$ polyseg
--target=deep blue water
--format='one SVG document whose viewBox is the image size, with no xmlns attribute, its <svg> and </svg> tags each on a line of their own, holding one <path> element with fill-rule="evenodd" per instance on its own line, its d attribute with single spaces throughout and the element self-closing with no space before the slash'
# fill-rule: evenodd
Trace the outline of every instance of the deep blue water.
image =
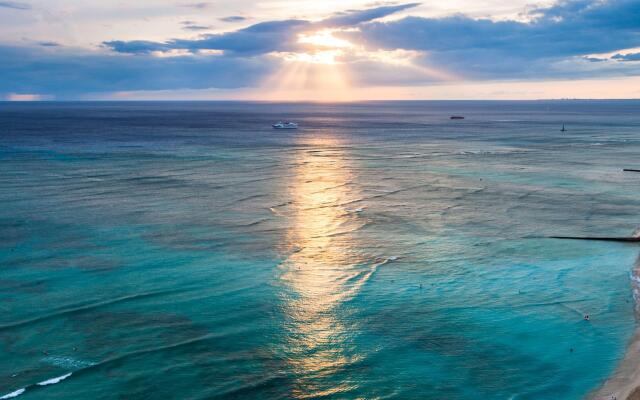
<svg viewBox="0 0 640 400">
<path fill-rule="evenodd" d="M 622 168 L 640 167 L 640 102 L 540 102 L 404 102 L 349 104 L 184 103 L 0 103 L 0 396 L 14 392 L 21 399 L 525 399 L 580 399 L 603 381 L 621 358 L 636 325 L 629 276 L 638 248 L 623 244 L 545 239 L 549 235 L 630 235 L 639 225 L 640 174 L 620 172 Z M 298 131 L 274 131 L 270 124 L 288 118 L 301 124 Z M 453 113 L 467 116 L 463 121 L 448 120 Z M 40 386 L 36 383 L 67 376 Z"/>
</svg>

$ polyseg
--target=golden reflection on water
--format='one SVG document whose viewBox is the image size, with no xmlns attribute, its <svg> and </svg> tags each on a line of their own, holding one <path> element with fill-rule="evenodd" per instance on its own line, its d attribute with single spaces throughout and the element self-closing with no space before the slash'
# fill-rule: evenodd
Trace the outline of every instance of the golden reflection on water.
<svg viewBox="0 0 640 400">
<path fill-rule="evenodd" d="M 295 159 L 296 171 L 290 187 L 292 201 L 288 214 L 291 218 L 291 227 L 286 239 L 291 254 L 282 265 L 282 282 L 286 286 L 284 310 L 287 318 L 287 338 L 285 344 L 288 362 L 296 378 L 296 384 L 292 395 L 297 398 L 318 397 L 346 391 L 351 387 L 349 383 L 331 379 L 331 376 L 353 362 L 356 352 L 351 351 L 354 330 L 346 302 L 356 294 L 374 271 L 375 265 L 365 258 L 358 244 L 356 231 L 364 226 L 366 220 L 357 210 L 349 209 L 358 205 L 359 193 L 348 157 L 338 141 L 325 139 L 313 144 L 311 149 L 301 150 Z"/>
</svg>

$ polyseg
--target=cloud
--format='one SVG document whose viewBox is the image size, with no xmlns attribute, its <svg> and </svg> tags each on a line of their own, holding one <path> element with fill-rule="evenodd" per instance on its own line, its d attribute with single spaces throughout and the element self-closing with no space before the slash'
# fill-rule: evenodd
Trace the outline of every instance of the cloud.
<svg viewBox="0 0 640 400">
<path fill-rule="evenodd" d="M 220 21 L 225 22 L 239 22 L 244 21 L 248 18 L 241 16 L 226 16 L 228 17 L 219 18 Z"/>
<path fill-rule="evenodd" d="M 619 54 L 619 53 L 611 57 L 612 59 L 622 61 L 640 61 L 640 53 Z"/>
<path fill-rule="evenodd" d="M 46 100 L 50 100 L 53 98 L 50 96 L 38 94 L 13 93 L 8 93 L 4 98 L 8 101 L 19 102 L 39 101 Z"/>
<path fill-rule="evenodd" d="M 186 30 L 195 31 L 199 31 L 208 30 L 212 29 L 212 26 L 204 25 L 198 25 L 196 22 L 192 21 L 182 21 L 181 24 L 183 25 L 182 29 Z"/>
<path fill-rule="evenodd" d="M 608 60 L 607 58 L 592 57 L 586 56 L 582 58 L 583 59 L 590 62 L 604 62 Z"/>
<path fill-rule="evenodd" d="M 355 86 L 403 86 L 423 85 L 458 79 L 481 81 L 567 79 L 640 75 L 640 53 L 632 49 L 640 47 L 640 2 L 636 0 L 562 0 L 549 7 L 531 9 L 526 16 L 527 21 L 478 19 L 460 15 L 432 18 L 410 16 L 389 20 L 382 18 L 413 9 L 418 3 L 393 5 L 385 4 L 362 10 L 351 10 L 316 21 L 294 19 L 262 22 L 229 32 L 201 35 L 193 39 L 172 39 L 164 41 L 138 40 L 113 40 L 105 42 L 103 51 L 88 51 L 61 46 L 54 42 L 32 42 L 32 47 L 0 46 L 0 93 L 27 93 L 54 94 L 58 98 L 72 98 L 82 93 L 129 91 L 227 89 L 255 87 L 282 67 L 285 61 L 271 53 L 292 53 L 309 51 L 309 44 L 299 43 L 298 34 L 330 29 L 336 35 L 358 45 L 353 48 L 346 48 L 337 59 Z M 195 21 L 181 21 L 184 29 L 198 31 L 210 28 Z M 193 3 L 186 6 L 198 8 L 209 3 Z"/>
<path fill-rule="evenodd" d="M 56 42 L 50 41 L 40 41 L 42 42 L 38 42 L 37 44 L 44 47 L 56 47 L 60 46 L 60 44 Z"/>
<path fill-rule="evenodd" d="M 640 46 L 640 3 L 636 0 L 613 0 L 605 1 L 565 0 L 546 8 L 538 8 L 530 11 L 531 22 L 509 21 L 495 21 L 487 19 L 475 19 L 460 14 L 441 18 L 407 17 L 399 20 L 383 22 L 375 21 L 361 25 L 357 32 L 345 32 L 341 36 L 349 40 L 363 44 L 371 49 L 404 49 L 424 52 L 432 62 L 461 75 L 474 79 L 502 79 L 558 76 L 568 74 L 567 62 L 575 59 L 576 73 L 598 74 L 597 70 L 581 65 L 579 59 L 592 54 L 604 53 Z M 617 67 L 603 67 L 602 72 L 622 71 Z"/>
<path fill-rule="evenodd" d="M 165 90 L 213 88 L 230 89 L 257 86 L 262 78 L 272 73 L 279 65 L 280 60 L 273 57 L 232 58 L 219 56 L 193 55 L 178 57 L 155 57 L 146 53 L 135 56 L 93 52 L 63 47 L 53 52 L 37 47 L 29 48 L 22 47 L 0 46 L 0 57 L 3 61 L 0 65 L 0 93 L 30 93 L 55 94 L 57 98 L 72 98 L 80 94 L 89 93 L 146 90 Z"/>
<path fill-rule="evenodd" d="M 420 3 L 409 3 L 405 4 L 388 6 L 383 6 L 362 10 L 352 10 L 345 12 L 339 13 L 329 18 L 322 21 L 319 25 L 327 27 L 345 27 L 357 25 L 366 22 L 385 17 L 420 5 Z"/>
<path fill-rule="evenodd" d="M 221 50 L 229 53 L 243 55 L 255 55 L 269 53 L 275 51 L 292 51 L 298 48 L 296 32 L 301 32 L 310 26 L 311 22 L 300 20 L 284 20 L 259 23 L 241 30 L 220 34 L 205 35 L 202 39 L 176 39 L 165 42 L 135 41 L 110 41 L 102 43 L 116 52 L 135 54 L 145 54 L 155 51 L 165 51 L 175 49 L 186 50 L 194 52 L 201 50 Z"/>
<path fill-rule="evenodd" d="M 211 30 L 212 28 L 211 26 L 197 25 L 186 25 L 181 28 L 185 30 L 196 31 Z"/>
<path fill-rule="evenodd" d="M 30 4 L 21 2 L 9 1 L 0 1 L 0 8 L 8 8 L 18 10 L 28 10 L 32 8 Z"/>
<path fill-rule="evenodd" d="M 202 50 L 222 51 L 229 56 L 246 57 L 278 52 L 305 52 L 310 46 L 298 42 L 298 35 L 310 31 L 326 29 L 338 30 L 335 35 L 364 46 L 370 51 L 412 50 L 423 55 L 412 60 L 420 66 L 445 70 L 451 75 L 472 79 L 526 79 L 552 77 L 624 75 L 638 73 L 637 68 L 630 68 L 602 63 L 597 69 L 594 54 L 612 52 L 640 46 L 640 3 L 636 0 L 563 0 L 549 7 L 529 9 L 528 21 L 476 19 L 461 14 L 438 18 L 409 17 L 389 21 L 380 20 L 385 17 L 414 8 L 420 3 L 387 5 L 361 10 L 349 10 L 315 22 L 300 20 L 266 21 L 238 30 L 217 34 L 205 35 L 195 39 L 176 39 L 163 42 L 133 41 L 112 41 L 103 43 L 117 53 L 146 54 L 156 51 L 181 51 L 197 53 Z M 617 61 L 629 60 L 618 56 Z"/>
<path fill-rule="evenodd" d="M 156 42 L 139 40 L 133 41 L 117 41 L 112 41 L 104 42 L 103 44 L 108 47 L 119 53 L 140 54 L 148 54 L 157 51 L 165 51 L 170 50 L 170 47 L 164 44 Z"/>
<path fill-rule="evenodd" d="M 201 39 L 189 40 L 172 40 L 163 45 L 173 49 L 185 49 L 190 51 L 205 50 L 221 50 L 230 53 L 242 55 L 253 55 L 264 54 L 276 51 L 293 51 L 299 48 L 297 41 L 297 32 L 302 32 L 311 25 L 308 21 L 296 20 L 285 20 L 259 23 L 244 29 L 228 33 L 208 35 Z"/>
<path fill-rule="evenodd" d="M 437 19 L 408 17 L 398 21 L 384 22 L 373 22 L 362 27 L 359 37 L 372 46 L 390 48 L 406 48 L 434 51 L 497 50 L 531 57 L 576 55 L 615 50 L 640 44 L 640 37 L 637 30 L 640 29 L 640 2 L 624 0 L 595 3 L 584 4 L 584 8 L 578 8 L 576 3 L 587 3 L 583 1 L 570 2 L 573 7 L 568 4 L 533 11 L 542 14 L 531 23 L 512 21 L 494 21 L 486 19 L 474 19 L 460 15 Z M 620 19 L 610 17 L 612 12 L 621 15 Z M 629 15 L 636 17 L 630 19 Z"/>
<path fill-rule="evenodd" d="M 209 7 L 210 5 L 211 7 L 211 3 L 205 2 L 198 2 L 194 3 L 189 3 L 181 5 L 184 7 L 199 9 L 204 9 Z"/>
<path fill-rule="evenodd" d="M 251 55 L 264 54 L 272 52 L 289 52 L 303 50 L 303 46 L 298 43 L 297 35 L 305 31 L 330 28 L 351 27 L 396 13 L 416 6 L 419 3 L 411 3 L 402 5 L 386 6 L 363 10 L 353 10 L 338 14 L 318 22 L 312 22 L 304 20 L 295 20 L 269 21 L 260 23 L 235 31 L 219 34 L 208 35 L 199 39 L 175 39 L 163 43 L 157 42 L 135 41 L 128 42 L 120 41 L 110 41 L 103 44 L 117 52 L 137 54 L 146 53 L 153 51 L 165 51 L 170 49 L 194 51 L 203 50 L 221 50 L 232 54 Z"/>
</svg>

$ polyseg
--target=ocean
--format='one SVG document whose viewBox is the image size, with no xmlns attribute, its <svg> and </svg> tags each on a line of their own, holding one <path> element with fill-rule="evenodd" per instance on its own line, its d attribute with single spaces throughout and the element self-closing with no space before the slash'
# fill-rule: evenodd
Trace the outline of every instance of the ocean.
<svg viewBox="0 0 640 400">
<path fill-rule="evenodd" d="M 637 326 L 630 274 L 639 252 L 635 244 L 548 239 L 554 235 L 631 236 L 640 223 L 640 173 L 622 172 L 622 168 L 640 168 L 640 101 L 566 101 L 510 102 L 379 102 L 348 104 L 296 104 L 217 102 L 0 103 L 0 398 L 57 399 L 580 399 L 598 387 L 614 370 Z M 270 124 L 288 119 L 300 124 L 299 130 L 273 130 Z M 465 115 L 465 120 L 449 120 L 450 115 Z"/>
</svg>

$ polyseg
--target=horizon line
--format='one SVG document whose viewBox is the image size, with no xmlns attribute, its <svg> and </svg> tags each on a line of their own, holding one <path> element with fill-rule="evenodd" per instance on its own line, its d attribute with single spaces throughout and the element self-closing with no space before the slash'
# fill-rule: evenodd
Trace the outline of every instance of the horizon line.
<svg viewBox="0 0 640 400">
<path fill-rule="evenodd" d="M 566 101 L 640 101 L 640 97 L 635 98 L 550 98 L 528 99 L 466 99 L 462 98 L 458 99 L 383 99 L 358 100 L 344 101 L 345 100 L 329 101 L 307 100 L 267 100 L 245 99 L 48 99 L 16 100 L 0 99 L 0 103 L 111 103 L 174 102 L 200 102 L 251 103 L 280 104 L 289 104 L 293 103 L 308 104 L 344 104 L 396 102 L 429 102 L 433 101 L 446 102 L 513 102 Z"/>
</svg>

